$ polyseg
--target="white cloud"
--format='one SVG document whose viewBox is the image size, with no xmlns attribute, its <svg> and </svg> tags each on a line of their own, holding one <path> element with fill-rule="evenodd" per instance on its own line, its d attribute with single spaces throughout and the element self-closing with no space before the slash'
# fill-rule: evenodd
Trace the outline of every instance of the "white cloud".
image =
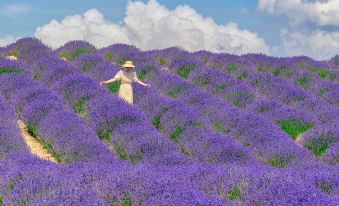
<svg viewBox="0 0 339 206">
<path fill-rule="evenodd" d="M 306 22 L 310 22 L 314 23 L 319 26 L 339 26 L 339 0 L 259 0 L 258 5 L 258 9 L 266 11 L 271 14 L 283 14 L 292 20 L 293 24 L 297 25 Z"/>
<path fill-rule="evenodd" d="M 13 36 L 9 35 L 10 36 L 5 36 L 4 38 L 0 38 L 0 47 L 2 47 L 6 46 L 11 43 L 15 42 L 15 40 Z"/>
<path fill-rule="evenodd" d="M 284 28 L 281 32 L 281 36 L 283 41 L 283 46 L 287 52 L 292 55 L 307 55 L 319 60 L 324 58 L 327 59 L 339 53 L 339 32 L 330 32 L 319 30 L 313 31 L 310 33 L 304 33 L 296 31 L 297 32 L 290 32 Z"/>
<path fill-rule="evenodd" d="M 224 51 L 239 54 L 250 52 L 256 52 L 269 53 L 269 48 L 266 44 L 263 38 L 259 37 L 256 33 L 246 30 L 239 29 L 236 23 L 229 23 L 225 25 L 216 24 L 212 18 L 204 17 L 187 5 L 181 5 L 171 10 L 160 4 L 155 0 L 151 0 L 146 3 L 139 1 L 129 2 L 127 6 L 125 17 L 121 24 L 114 23 L 106 20 L 100 12 L 95 9 L 91 9 L 87 11 L 82 15 L 77 15 L 67 16 L 60 22 L 53 20 L 47 24 L 36 29 L 35 36 L 53 47 L 57 47 L 62 45 L 68 41 L 78 39 L 87 41 L 95 45 L 100 48 L 111 44 L 120 42 L 133 44 L 143 49 L 164 48 L 172 46 L 181 46 L 186 49 L 192 51 L 203 49 L 207 49 L 213 51 Z"/>
</svg>

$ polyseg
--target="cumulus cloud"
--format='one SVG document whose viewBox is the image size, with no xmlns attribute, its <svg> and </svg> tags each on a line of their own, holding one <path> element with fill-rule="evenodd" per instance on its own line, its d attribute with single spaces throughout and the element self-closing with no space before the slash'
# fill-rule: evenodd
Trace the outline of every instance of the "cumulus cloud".
<svg viewBox="0 0 339 206">
<path fill-rule="evenodd" d="M 9 35 L 7 36 L 6 36 L 2 38 L 0 38 L 0 47 L 3 47 L 11 43 L 15 42 L 15 38 L 13 36 Z"/>
<path fill-rule="evenodd" d="M 271 14 L 283 14 L 290 18 L 294 24 L 298 24 L 306 22 L 311 22 L 319 26 L 339 26 L 339 0 L 259 0 L 258 4 L 258 8 L 261 10 L 266 11 Z"/>
<path fill-rule="evenodd" d="M 37 28 L 35 36 L 53 47 L 58 47 L 70 40 L 74 40 L 78 39 L 90 42 L 100 48 L 115 43 L 129 43 L 144 49 L 164 48 L 172 46 L 179 46 L 190 51 L 205 49 L 217 52 L 224 51 L 239 54 L 250 52 L 256 52 L 269 53 L 270 48 L 266 44 L 263 38 L 259 37 L 256 33 L 244 29 L 240 29 L 236 24 L 231 22 L 224 25 L 216 24 L 213 19 L 209 17 L 204 17 L 187 5 L 183 5 L 177 6 L 173 11 L 160 4 L 155 0 L 151 0 L 146 3 L 139 1 L 129 2 L 127 6 L 126 13 L 122 23 L 119 24 L 106 20 L 100 12 L 95 9 L 91 9 L 87 11 L 82 15 L 75 15 L 67 16 L 60 22 L 53 20 L 47 24 Z"/>
<path fill-rule="evenodd" d="M 339 48 L 339 32 L 329 32 L 321 30 L 312 31 L 311 33 L 304 33 L 296 31 L 297 32 L 290 32 L 284 28 L 281 32 L 281 36 L 283 41 L 283 46 L 287 52 L 292 55 L 307 55 L 319 60 L 324 58 L 327 59 L 334 56 L 334 55 L 338 54 Z"/>
</svg>

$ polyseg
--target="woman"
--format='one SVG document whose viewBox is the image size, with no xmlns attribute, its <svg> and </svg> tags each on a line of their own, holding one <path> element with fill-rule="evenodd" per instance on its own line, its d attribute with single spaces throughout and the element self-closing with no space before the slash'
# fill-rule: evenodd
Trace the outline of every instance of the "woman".
<svg viewBox="0 0 339 206">
<path fill-rule="evenodd" d="M 133 94 L 132 85 L 133 81 L 143 86 L 151 87 L 151 85 L 143 82 L 139 80 L 135 71 L 131 71 L 133 70 L 135 66 L 134 66 L 132 61 L 126 61 L 122 67 L 124 67 L 124 70 L 120 70 L 112 79 L 105 81 L 100 82 L 101 87 L 104 84 L 112 83 L 118 80 L 121 80 L 121 84 L 119 90 L 119 97 L 123 98 L 126 101 L 131 104 L 133 104 Z"/>
</svg>

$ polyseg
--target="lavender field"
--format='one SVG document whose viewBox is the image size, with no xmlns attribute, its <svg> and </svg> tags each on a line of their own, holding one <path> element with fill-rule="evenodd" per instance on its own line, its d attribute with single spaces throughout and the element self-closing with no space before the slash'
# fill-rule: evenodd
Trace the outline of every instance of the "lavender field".
<svg viewBox="0 0 339 206">
<path fill-rule="evenodd" d="M 143 51 L 132 45 L 116 44 L 99 49 L 85 41 L 71 41 L 54 50 L 34 38 L 23 38 L 7 46 L 0 48 L 0 205 L 118 205 L 122 206 L 155 205 L 251 205 L 255 206 L 278 205 L 339 205 L 339 55 L 325 61 L 317 61 L 305 56 L 282 58 L 272 57 L 261 54 L 232 55 L 225 53 L 213 53 L 205 51 L 189 52 L 175 47 L 159 50 Z M 140 80 L 152 84 L 151 88 L 133 84 L 134 104 L 130 105 L 118 97 L 119 82 L 100 87 L 100 82 L 114 77 L 126 60 L 132 60 L 136 66 L 136 71 Z M 19 127 L 18 121 L 22 121 L 27 131 L 44 149 L 54 161 L 50 161 L 32 153 Z M 18 60 L 10 60 L 7 56 L 16 56 Z"/>
</svg>

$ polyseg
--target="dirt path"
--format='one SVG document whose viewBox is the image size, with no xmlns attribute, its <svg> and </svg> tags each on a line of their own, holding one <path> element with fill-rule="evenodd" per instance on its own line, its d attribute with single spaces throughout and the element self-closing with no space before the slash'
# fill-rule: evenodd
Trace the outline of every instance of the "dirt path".
<svg viewBox="0 0 339 206">
<path fill-rule="evenodd" d="M 302 147 L 304 146 L 300 143 L 302 136 L 302 134 L 299 134 L 296 138 L 295 140 L 296 144 L 300 145 Z"/>
<path fill-rule="evenodd" d="M 36 138 L 35 138 L 28 133 L 27 126 L 20 120 L 18 120 L 19 127 L 21 131 L 23 137 L 25 141 L 30 149 L 31 152 L 41 158 L 44 159 L 57 163 L 57 162 L 53 156 L 45 149 L 41 143 L 36 140 Z"/>
</svg>

